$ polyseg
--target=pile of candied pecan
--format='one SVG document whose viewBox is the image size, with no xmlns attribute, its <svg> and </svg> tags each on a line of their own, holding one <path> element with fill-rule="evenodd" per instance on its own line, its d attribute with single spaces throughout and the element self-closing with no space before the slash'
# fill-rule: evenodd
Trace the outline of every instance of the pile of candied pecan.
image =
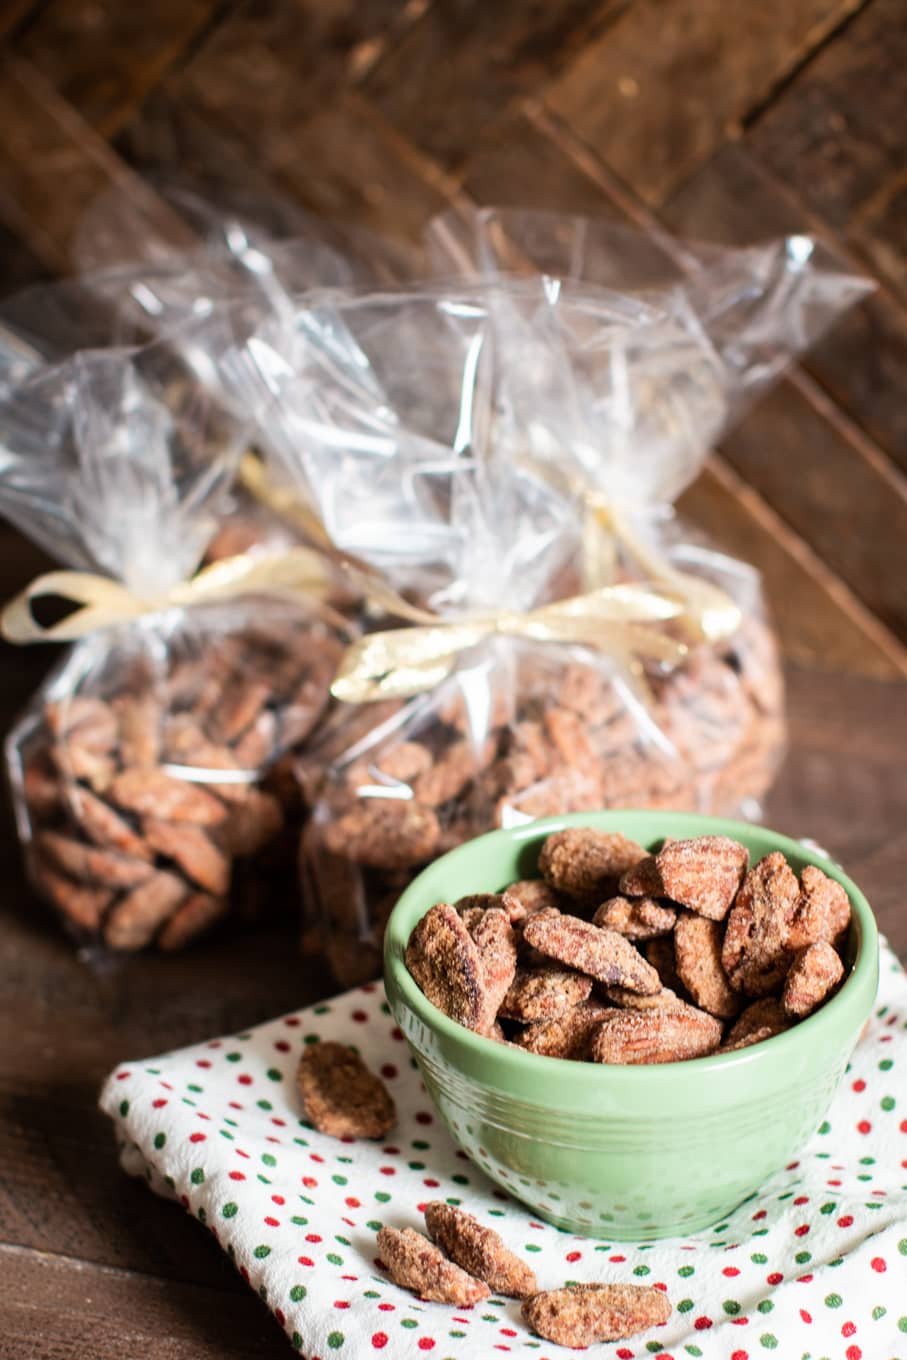
<svg viewBox="0 0 907 1360">
<path fill-rule="evenodd" d="M 547 837 L 538 860 L 542 879 L 513 883 L 501 893 L 481 893 L 432 907 L 413 930 L 406 953 L 407 967 L 428 999 L 463 1026 L 537 1054 L 613 1064 L 661 1063 L 729 1052 L 769 1039 L 813 1012 L 836 989 L 846 971 L 840 955 L 850 919 L 850 903 L 842 887 L 812 864 L 798 877 L 780 852 L 771 853 L 750 868 L 747 848 L 721 835 L 667 841 L 655 855 L 620 834 L 573 827 Z"/>
</svg>

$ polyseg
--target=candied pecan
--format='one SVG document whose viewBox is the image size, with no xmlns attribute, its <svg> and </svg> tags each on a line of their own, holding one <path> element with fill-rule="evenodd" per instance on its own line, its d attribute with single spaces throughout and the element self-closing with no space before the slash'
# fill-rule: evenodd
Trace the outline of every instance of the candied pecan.
<svg viewBox="0 0 907 1360">
<path fill-rule="evenodd" d="M 221 801 L 199 784 L 173 778 L 158 767 L 125 769 L 113 780 L 110 790 L 112 800 L 126 810 L 142 815 L 211 826 L 223 822 L 227 815 L 227 809 Z"/>
<path fill-rule="evenodd" d="M 722 963 L 732 987 L 753 996 L 762 996 L 772 991 L 783 979 L 789 966 L 790 954 L 787 944 L 792 920 L 799 900 L 799 885 L 795 875 L 780 852 L 772 852 L 752 868 L 744 880 L 728 919 L 722 951 Z"/>
<path fill-rule="evenodd" d="M 580 769 L 564 769 L 544 778 L 527 789 L 515 792 L 499 800 L 495 810 L 496 823 L 507 826 L 509 814 L 514 811 L 525 817 L 537 818 L 571 812 L 593 811 L 602 806 L 602 789 L 600 773 L 597 769 L 584 768 Z"/>
<path fill-rule="evenodd" d="M 156 852 L 174 861 L 190 880 L 216 897 L 224 895 L 228 890 L 230 878 L 230 865 L 227 859 L 201 827 L 188 822 L 171 822 L 153 818 L 145 818 L 143 828 L 147 841 Z"/>
<path fill-rule="evenodd" d="M 428 1000 L 453 1019 L 473 1030 L 483 1027 L 489 1020 L 483 967 L 478 949 L 462 919 L 450 904 L 440 903 L 433 906 L 418 923 L 410 936 L 405 956 L 407 968 Z"/>
<path fill-rule="evenodd" d="M 747 848 L 724 836 L 704 836 L 690 839 L 670 841 L 655 857 L 655 866 L 662 884 L 661 894 L 711 920 L 723 920 L 727 913 L 743 880 L 749 861 Z"/>
<path fill-rule="evenodd" d="M 686 1004 L 673 990 L 663 987 L 661 991 L 652 995 L 642 995 L 614 985 L 601 988 L 602 993 L 612 1005 L 626 1009 L 639 1010 L 661 1009 L 678 1011 L 685 1008 Z"/>
<path fill-rule="evenodd" d="M 207 771 L 242 772 L 234 750 L 210 740 L 192 716 L 179 714 L 169 720 L 166 727 L 164 749 L 169 764 L 189 767 L 192 774 L 201 770 Z M 250 782 L 243 778 L 219 782 L 213 777 L 206 781 L 206 788 L 230 804 L 244 801 L 250 790 Z"/>
<path fill-rule="evenodd" d="M 50 702 L 45 708 L 45 719 L 53 735 L 65 742 L 76 741 L 82 748 L 99 753 L 112 750 L 116 745 L 118 737 L 117 721 L 111 707 L 101 699 L 83 696 L 74 696 L 68 699 Z"/>
<path fill-rule="evenodd" d="M 728 1032 L 721 1051 L 730 1051 L 749 1046 L 789 1029 L 791 1023 L 778 1000 L 774 997 L 768 996 L 755 1001 L 745 1008 Z"/>
<path fill-rule="evenodd" d="M 198 936 L 206 932 L 228 912 L 227 898 L 213 896 L 206 893 L 194 893 L 179 906 L 163 927 L 155 942 L 158 948 L 168 952 L 182 949 Z"/>
<path fill-rule="evenodd" d="M 99 793 L 105 792 L 109 788 L 118 768 L 111 752 L 95 750 L 92 746 L 83 746 L 73 737 L 67 737 L 64 742 L 55 745 L 51 750 L 52 761 L 64 779 L 74 781 L 83 780 Z"/>
<path fill-rule="evenodd" d="M 801 872 L 799 901 L 789 930 L 787 943 L 790 949 L 798 950 L 823 940 L 833 944 L 843 935 L 849 925 L 851 912 L 849 899 L 843 887 L 815 866 L 807 864 Z"/>
<path fill-rule="evenodd" d="M 696 1006 L 721 1019 L 736 1017 L 741 1008 L 741 997 L 730 985 L 721 962 L 722 940 L 722 923 L 692 913 L 682 912 L 678 918 L 674 934 L 675 959 L 677 974 Z"/>
<path fill-rule="evenodd" d="M 23 794 L 32 821 L 42 821 L 52 817 L 59 807 L 61 796 L 60 781 L 46 753 L 41 753 L 25 763 L 23 773 Z"/>
<path fill-rule="evenodd" d="M 232 757 L 238 767 L 244 770 L 259 771 L 275 752 L 279 744 L 284 745 L 282 738 L 278 743 L 278 723 L 276 715 L 272 710 L 264 710 L 232 748 Z"/>
<path fill-rule="evenodd" d="M 435 852 L 440 832 L 438 820 L 433 810 L 414 800 L 377 797 L 358 800 L 348 812 L 323 827 L 324 842 L 331 852 L 345 855 L 365 866 L 388 869 L 412 867 L 430 859 Z"/>
<path fill-rule="evenodd" d="M 466 895 L 458 899 L 454 904 L 455 909 L 462 915 L 468 912 L 477 910 L 481 913 L 487 910 L 496 909 L 506 912 L 509 920 L 509 906 L 503 893 L 478 892 Z"/>
<path fill-rule="evenodd" d="M 631 897 L 657 897 L 664 891 L 656 865 L 656 856 L 650 853 L 622 874 L 619 881 L 619 890 L 621 894 Z"/>
<path fill-rule="evenodd" d="M 722 1029 L 720 1022 L 704 1012 L 689 1006 L 677 1010 L 662 1008 L 643 1010 L 613 1009 L 604 1017 L 591 1037 L 589 1054 L 594 1062 L 615 1064 L 654 1064 L 692 1059 L 715 1051 L 721 1041 Z"/>
<path fill-rule="evenodd" d="M 528 1026 L 515 1040 L 515 1045 L 537 1054 L 552 1057 L 580 1060 L 586 1057 L 589 1041 L 601 1021 L 609 1013 L 607 1008 L 591 999 L 552 1020 L 536 1022 Z"/>
<path fill-rule="evenodd" d="M 615 689 L 611 677 L 592 666 L 570 663 L 563 670 L 558 697 L 561 705 L 574 711 L 588 723 L 590 727 L 598 728 L 625 711 L 624 702 Z"/>
<path fill-rule="evenodd" d="M 585 724 L 575 713 L 565 708 L 549 708 L 544 715 L 545 730 L 552 743 L 561 762 L 569 768 L 585 767 L 592 768 L 596 766 L 598 758 L 587 734 Z"/>
<path fill-rule="evenodd" d="M 549 835 L 544 842 L 539 857 L 539 868 L 544 878 L 552 887 L 573 897 L 585 898 L 605 895 L 611 883 L 646 855 L 642 847 L 618 833 L 608 833 L 589 827 L 572 827 Z"/>
<path fill-rule="evenodd" d="M 667 1321 L 672 1311 L 670 1302 L 664 1292 L 656 1288 L 623 1284 L 575 1284 L 561 1289 L 539 1293 L 523 1302 L 522 1316 L 532 1330 L 545 1339 L 564 1346 L 583 1347 L 596 1343 L 629 1337 Z"/>
<path fill-rule="evenodd" d="M 678 992 L 683 988 L 676 970 L 675 948 L 673 938 L 665 937 L 658 937 L 644 943 L 642 948 L 647 961 L 654 967 L 660 978 L 664 988 Z"/>
<path fill-rule="evenodd" d="M 440 1249 L 421 1234 L 407 1228 L 399 1231 L 389 1227 L 382 1227 L 377 1238 L 381 1261 L 393 1282 L 415 1293 L 424 1300 L 466 1306 L 479 1302 L 489 1296 L 490 1292 L 487 1285 L 471 1276 L 444 1256 Z"/>
<path fill-rule="evenodd" d="M 162 924 L 189 894 L 189 888 L 184 879 L 162 870 L 126 894 L 111 910 L 105 921 L 103 934 L 106 943 L 113 949 L 130 951 L 140 949 L 148 944 Z"/>
<path fill-rule="evenodd" d="M 452 744 L 443 755 L 412 782 L 416 799 L 428 807 L 435 808 L 460 796 L 466 787 L 482 767 L 484 762 L 468 740 L 462 740 Z"/>
<path fill-rule="evenodd" d="M 663 905 L 648 897 L 631 900 L 618 896 L 609 899 L 600 905 L 592 918 L 593 924 L 611 929 L 629 939 L 645 941 L 670 932 L 676 922 L 677 914 L 674 908 Z"/>
<path fill-rule="evenodd" d="M 323 1041 L 308 1046 L 302 1056 L 297 1073 L 297 1084 L 307 1119 L 321 1132 L 336 1137 L 381 1138 L 394 1129 L 397 1117 L 394 1103 L 382 1080 L 370 1071 L 354 1048 L 333 1041 Z"/>
<path fill-rule="evenodd" d="M 237 858 L 255 854 L 277 836 L 284 826 L 285 820 L 284 811 L 278 798 L 264 790 L 250 788 L 247 796 L 242 802 L 230 806 L 227 821 L 218 829 L 228 853 Z"/>
<path fill-rule="evenodd" d="M 67 796 L 70 809 L 81 830 L 100 846 L 108 846 L 126 855 L 152 860 L 153 853 L 145 840 L 135 832 L 126 820 L 104 800 L 83 787 L 76 787 L 68 790 Z"/>
<path fill-rule="evenodd" d="M 560 911 L 564 906 L 564 898 L 541 879 L 534 880 L 519 880 L 509 885 L 505 891 L 508 898 L 518 906 L 510 906 L 511 920 L 514 924 L 541 909 L 550 907 Z"/>
<path fill-rule="evenodd" d="M 786 978 L 781 999 L 782 1008 L 788 1016 L 803 1018 L 817 1008 L 829 995 L 839 983 L 844 973 L 842 962 L 832 945 L 825 940 L 821 940 L 804 948 L 797 953 Z"/>
<path fill-rule="evenodd" d="M 432 755 L 427 747 L 416 741 L 404 741 L 379 756 L 358 761 L 346 771 L 346 780 L 353 789 L 376 782 L 376 775 L 402 784 L 412 784 L 416 778 L 432 767 Z"/>
<path fill-rule="evenodd" d="M 592 979 L 577 972 L 549 965 L 534 969 L 518 968 L 512 983 L 499 1008 L 499 1014 L 505 1018 L 526 1022 L 552 1019 L 575 1007 L 589 996 L 592 988 Z"/>
<path fill-rule="evenodd" d="M 661 983 L 656 971 L 628 941 L 613 931 L 598 927 L 572 916 L 537 913 L 526 922 L 522 933 L 526 942 L 544 954 L 609 985 L 617 985 L 651 995 L 661 989 Z"/>
<path fill-rule="evenodd" d="M 141 696 L 122 695 L 111 702 L 117 720 L 121 763 L 126 768 L 137 766 L 154 766 L 159 763 L 161 744 L 161 708 L 152 693 Z"/>
<path fill-rule="evenodd" d="M 474 1216 L 459 1208 L 442 1201 L 433 1201 L 426 1205 L 423 1212 L 429 1236 L 453 1262 L 472 1276 L 484 1282 L 494 1293 L 516 1298 L 525 1298 L 537 1291 L 537 1281 L 530 1267 L 506 1247 L 498 1233 L 480 1223 Z"/>
<path fill-rule="evenodd" d="M 96 932 L 114 896 L 113 890 L 78 883 L 52 869 L 46 863 L 35 861 L 34 866 L 35 877 L 40 887 L 58 910 L 78 927 Z"/>
<path fill-rule="evenodd" d="M 477 918 L 467 927 L 478 951 L 483 973 L 483 988 L 484 992 L 482 1029 L 490 1028 L 500 1005 L 507 993 L 514 978 L 517 959 L 516 937 L 505 910 L 493 908 L 486 910 L 481 910 Z"/>
<path fill-rule="evenodd" d="M 111 888 L 131 887 L 149 878 L 155 871 L 147 859 L 123 855 L 113 850 L 100 848 L 47 829 L 34 838 L 36 851 L 45 856 L 63 873 L 76 880 Z"/>
<path fill-rule="evenodd" d="M 224 691 L 209 721 L 209 730 L 214 741 L 231 744 L 240 738 L 273 696 L 273 684 L 262 678 L 254 678 L 245 673 L 237 674 Z"/>
</svg>

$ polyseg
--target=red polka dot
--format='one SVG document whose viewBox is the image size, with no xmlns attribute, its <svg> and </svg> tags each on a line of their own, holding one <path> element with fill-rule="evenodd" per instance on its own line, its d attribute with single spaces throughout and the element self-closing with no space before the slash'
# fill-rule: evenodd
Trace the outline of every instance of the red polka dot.
<svg viewBox="0 0 907 1360">
<path fill-rule="evenodd" d="M 427 1337 L 422 1337 L 418 1343 L 418 1348 L 424 1351 L 428 1351 L 433 1349 L 435 1345 L 435 1341 L 431 1338 Z"/>
<path fill-rule="evenodd" d="M 310 1153 L 310 1160 L 319 1164 L 324 1164 L 324 1157 L 319 1154 L 315 1153 Z"/>
<path fill-rule="evenodd" d="M 697 1331 L 710 1329 L 713 1325 L 712 1319 L 705 1316 L 699 1316 L 694 1323 L 694 1327 Z"/>
<path fill-rule="evenodd" d="M 397 1146 L 389 1145 L 383 1148 L 384 1153 L 388 1155 L 399 1155 L 400 1150 Z"/>
<path fill-rule="evenodd" d="M 382 1349 L 387 1345 L 388 1339 L 387 1335 L 382 1332 L 377 1332 L 372 1335 L 371 1342 L 374 1349 Z"/>
<path fill-rule="evenodd" d="M 275 1227 L 279 1227 L 280 1225 L 279 1220 L 271 1216 L 265 1216 L 264 1221 L 268 1226 Z"/>
<path fill-rule="evenodd" d="M 395 1306 L 390 1303 L 380 1303 L 378 1307 L 380 1311 L 395 1311 Z"/>
<path fill-rule="evenodd" d="M 337 1309 L 343 1310 L 348 1309 L 350 1305 L 349 1301 L 343 1300 L 335 1300 L 333 1306 Z"/>
<path fill-rule="evenodd" d="M 180 1201 L 184 1208 L 189 1208 L 190 1201 L 186 1195 L 182 1195 L 180 1198 Z"/>
<path fill-rule="evenodd" d="M 866 1089 L 866 1081 L 862 1079 L 857 1079 L 852 1084 L 852 1090 L 857 1093 L 860 1093 Z"/>
<path fill-rule="evenodd" d="M 299 1264 L 308 1267 L 313 1267 L 314 1263 L 312 1259 L 307 1256 L 299 1256 L 297 1259 Z"/>
<path fill-rule="evenodd" d="M 395 1175 L 395 1169 L 392 1167 L 382 1167 L 379 1169 L 381 1174 L 387 1176 L 391 1176 Z"/>
<path fill-rule="evenodd" d="M 228 1104 L 231 1109 L 237 1110 L 241 1110 L 244 1108 L 242 1104 L 231 1100 Z"/>
<path fill-rule="evenodd" d="M 439 1188 L 440 1184 L 436 1179 L 426 1178 L 423 1183 L 428 1188 Z"/>
<path fill-rule="evenodd" d="M 842 1229 L 850 1227 L 853 1223 L 853 1215 L 842 1215 L 837 1221 L 837 1225 Z"/>
<path fill-rule="evenodd" d="M 116 1080 L 121 1081 L 127 1079 L 131 1076 L 131 1073 L 127 1071 L 117 1073 Z"/>
<path fill-rule="evenodd" d="M 230 1178 L 236 1181 L 243 1181 L 246 1179 L 245 1174 L 239 1171 L 234 1170 L 229 1173 Z"/>
<path fill-rule="evenodd" d="M 391 1031 L 391 1038 L 395 1041 L 403 1041 L 404 1037 L 402 1032 L 398 1027 L 394 1027 Z"/>
<path fill-rule="evenodd" d="M 358 1009 L 352 1012 L 351 1017 L 356 1023 L 367 1023 L 368 1019 L 368 1013 Z"/>
<path fill-rule="evenodd" d="M 289 1027 L 298 1027 L 300 1024 L 300 1018 L 293 1016 L 284 1018 L 284 1024 Z"/>
<path fill-rule="evenodd" d="M 858 1132 L 864 1135 L 866 1135 L 870 1133 L 872 1126 L 870 1121 L 866 1120 L 860 1120 L 856 1126 Z"/>
<path fill-rule="evenodd" d="M 810 1230 L 810 1224 L 801 1224 L 794 1230 L 794 1234 L 798 1237 L 802 1237 L 808 1234 Z"/>
<path fill-rule="evenodd" d="M 245 1159 L 250 1159 L 250 1154 L 242 1149 L 236 1148 L 235 1151 L 237 1155 Z"/>
<path fill-rule="evenodd" d="M 242 1074 L 238 1076 L 238 1081 L 239 1083 L 247 1086 L 252 1084 L 253 1080 L 252 1076 L 248 1074 Z"/>
<path fill-rule="evenodd" d="M 398 1074 L 398 1069 L 394 1064 L 388 1063 L 384 1063 L 380 1069 L 381 1075 L 387 1080 L 392 1080 L 396 1078 Z"/>
<path fill-rule="evenodd" d="M 284 1313 L 279 1309 L 275 1309 L 274 1314 L 275 1318 L 279 1324 L 284 1327 L 286 1319 Z"/>
<path fill-rule="evenodd" d="M 613 1263 L 622 1263 L 627 1259 L 622 1255 L 617 1254 L 609 1256 L 609 1261 Z"/>
<path fill-rule="evenodd" d="M 758 1211 L 752 1215 L 752 1221 L 758 1221 L 765 1218 L 767 1215 L 767 1211 L 764 1209 Z"/>
<path fill-rule="evenodd" d="M 273 1125 L 280 1127 L 286 1127 L 286 1121 L 280 1118 L 276 1117 L 272 1117 L 271 1121 Z"/>
<path fill-rule="evenodd" d="M 772 1272 L 767 1277 L 767 1282 L 773 1286 L 780 1284 L 784 1278 L 782 1273 L 778 1272 Z"/>
<path fill-rule="evenodd" d="M 804 1323 L 811 1324 L 813 1320 L 811 1314 L 805 1309 L 801 1308 L 799 1311 L 800 1316 Z"/>
<path fill-rule="evenodd" d="M 189 1140 L 192 1143 L 198 1143 L 206 1141 L 206 1135 L 201 1132 L 196 1132 L 191 1134 Z"/>
<path fill-rule="evenodd" d="M 840 1187 L 841 1183 L 840 1179 L 829 1179 L 826 1183 L 830 1186 L 836 1187 Z"/>
<path fill-rule="evenodd" d="M 791 1170 L 796 1169 L 799 1165 L 799 1161 L 796 1160 L 786 1165 L 785 1170 Z"/>
<path fill-rule="evenodd" d="M 196 1060 L 196 1064 L 199 1068 L 208 1069 L 212 1066 L 210 1060 L 200 1059 Z"/>
<path fill-rule="evenodd" d="M 808 1202 L 810 1197 L 804 1195 L 796 1197 L 793 1201 L 793 1206 L 799 1206 Z"/>
<path fill-rule="evenodd" d="M 843 1337 L 848 1338 L 854 1335 L 856 1331 L 856 1325 L 851 1321 L 847 1321 L 842 1326 L 841 1332 Z"/>
<path fill-rule="evenodd" d="M 905 1119 L 900 1122 L 899 1128 L 902 1133 L 907 1133 L 907 1119 Z"/>
<path fill-rule="evenodd" d="M 811 1273 L 797 1277 L 797 1282 L 803 1283 L 807 1284 L 812 1282 L 814 1278 L 813 1274 Z"/>
<path fill-rule="evenodd" d="M 348 1207 L 355 1208 L 361 1207 L 361 1202 L 357 1198 L 350 1196 L 345 1199 L 345 1203 Z"/>
<path fill-rule="evenodd" d="M 196 1111 L 196 1117 L 203 1120 L 210 1122 L 211 1116 L 201 1111 Z"/>
<path fill-rule="evenodd" d="M 277 1194 L 273 1194 L 271 1197 L 273 1203 L 282 1206 L 286 1203 L 285 1198 L 281 1195 Z"/>
<path fill-rule="evenodd" d="M 246 1267 L 242 1266 L 244 1267 L 240 1267 L 240 1273 L 243 1279 L 247 1282 L 249 1282 L 249 1273 Z"/>
<path fill-rule="evenodd" d="M 501 1328 L 501 1334 L 511 1338 L 517 1337 L 516 1331 L 510 1328 Z"/>
<path fill-rule="evenodd" d="M 617 1360 L 633 1360 L 633 1353 L 631 1350 L 622 1347 L 616 1351 Z"/>
<path fill-rule="evenodd" d="M 749 1360 L 748 1353 L 743 1350 L 737 1350 L 732 1353 L 730 1360 Z"/>
<path fill-rule="evenodd" d="M 416 1122 L 422 1125 L 429 1125 L 433 1123 L 433 1117 L 428 1111 L 418 1111 L 415 1116 Z"/>
<path fill-rule="evenodd" d="M 281 1040 L 275 1041 L 274 1047 L 277 1051 L 284 1052 L 290 1052 L 290 1045 L 287 1041 Z"/>
<path fill-rule="evenodd" d="M 847 1348 L 846 1353 L 845 1351 L 846 1360 L 862 1360 L 862 1350 L 858 1345 L 854 1344 Z"/>
<path fill-rule="evenodd" d="M 735 1277 L 740 1274 L 740 1270 L 738 1268 L 731 1266 L 723 1268 L 722 1274 L 727 1277 Z"/>
<path fill-rule="evenodd" d="M 318 1183 L 316 1178 L 308 1176 L 301 1177 L 301 1183 L 307 1188 L 312 1188 L 317 1187 Z"/>
<path fill-rule="evenodd" d="M 745 1315 L 740 1317 L 732 1318 L 731 1321 L 731 1325 L 741 1326 L 748 1325 L 749 1320 Z"/>
<path fill-rule="evenodd" d="M 883 1257 L 874 1257 L 871 1261 L 871 1268 L 878 1273 L 884 1273 L 887 1269 L 887 1264 Z"/>
<path fill-rule="evenodd" d="M 157 1098 L 152 1103 L 152 1108 L 162 1108 L 168 1104 L 167 1098 Z"/>
<path fill-rule="evenodd" d="M 566 1254 L 565 1261 L 572 1263 L 581 1259 L 582 1253 L 575 1250 Z"/>
<path fill-rule="evenodd" d="M 322 1241 L 322 1237 L 318 1234 L 314 1233 L 306 1234 L 305 1241 L 312 1243 L 319 1243 Z"/>
</svg>

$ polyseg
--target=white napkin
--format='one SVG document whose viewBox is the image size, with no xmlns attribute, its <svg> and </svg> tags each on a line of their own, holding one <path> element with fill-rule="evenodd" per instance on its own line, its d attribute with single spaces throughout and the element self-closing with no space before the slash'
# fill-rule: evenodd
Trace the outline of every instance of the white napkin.
<svg viewBox="0 0 907 1360">
<path fill-rule="evenodd" d="M 471 1360 L 500 1352 L 551 1360 L 568 1353 L 530 1333 L 515 1301 L 496 1298 L 468 1310 L 423 1302 L 389 1282 L 378 1267 L 375 1234 L 381 1225 L 421 1227 L 420 1205 L 435 1198 L 463 1204 L 532 1264 L 542 1289 L 572 1280 L 646 1283 L 665 1288 L 675 1308 L 668 1323 L 640 1336 L 594 1349 L 620 1359 L 756 1360 L 774 1351 L 783 1360 L 907 1360 L 907 975 L 884 943 L 878 1004 L 828 1116 L 802 1155 L 722 1224 L 687 1238 L 640 1246 L 573 1237 L 536 1220 L 457 1151 L 431 1107 L 378 984 L 255 1028 L 157 1058 L 123 1064 L 106 1082 L 100 1104 L 114 1121 L 124 1169 L 180 1202 L 217 1240 L 307 1360 L 355 1360 L 369 1356 Z M 396 1101 L 400 1123 L 386 1143 L 342 1142 L 311 1130 L 302 1115 L 293 1077 L 303 1045 L 322 1038 L 355 1044 L 373 1070 L 381 1072 Z"/>
</svg>

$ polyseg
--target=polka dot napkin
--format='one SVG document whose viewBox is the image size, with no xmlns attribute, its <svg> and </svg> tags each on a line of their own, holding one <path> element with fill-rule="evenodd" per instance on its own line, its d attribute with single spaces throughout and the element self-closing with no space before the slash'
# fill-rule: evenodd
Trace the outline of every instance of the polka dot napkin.
<svg viewBox="0 0 907 1360">
<path fill-rule="evenodd" d="M 766 1185 L 761 1194 L 709 1231 L 646 1247 L 572 1237 L 535 1220 L 458 1153 L 431 1110 L 379 986 L 367 987 L 257 1028 L 147 1061 L 123 1064 L 105 1083 L 100 1105 L 114 1120 L 124 1168 L 176 1200 L 211 1232 L 307 1360 L 352 1360 L 370 1356 L 467 1360 L 502 1353 L 551 1360 L 568 1353 L 533 1336 L 521 1321 L 518 1302 L 497 1298 L 465 1310 L 422 1302 L 387 1281 L 376 1263 L 375 1235 L 381 1224 L 421 1227 L 419 1205 L 436 1198 L 463 1205 L 493 1227 L 534 1266 L 542 1289 L 573 1279 L 646 1283 L 666 1290 L 675 1307 L 669 1322 L 647 1334 L 596 1349 L 602 1356 L 751 1360 L 774 1351 L 783 1360 L 907 1360 L 907 976 L 885 945 L 878 1005 L 828 1117 L 801 1156 Z M 382 1073 L 399 1107 L 399 1125 L 387 1143 L 343 1142 L 318 1134 L 302 1120 L 293 1077 L 302 1046 L 330 1038 L 356 1044 L 369 1065 Z"/>
</svg>

